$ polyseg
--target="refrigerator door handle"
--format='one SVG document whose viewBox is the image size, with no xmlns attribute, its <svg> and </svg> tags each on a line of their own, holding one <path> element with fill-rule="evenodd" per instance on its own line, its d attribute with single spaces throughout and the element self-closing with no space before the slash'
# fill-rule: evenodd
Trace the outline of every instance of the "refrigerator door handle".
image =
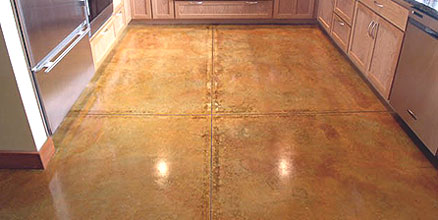
<svg viewBox="0 0 438 220">
<path fill-rule="evenodd" d="M 48 73 L 65 57 L 81 40 L 89 33 L 90 29 L 88 26 L 85 30 L 80 30 L 82 31 L 78 32 L 76 36 L 77 36 L 61 54 L 53 61 L 50 60 L 46 62 L 46 63 L 42 65 L 42 68 L 46 68 L 44 72 L 47 73 Z"/>
</svg>

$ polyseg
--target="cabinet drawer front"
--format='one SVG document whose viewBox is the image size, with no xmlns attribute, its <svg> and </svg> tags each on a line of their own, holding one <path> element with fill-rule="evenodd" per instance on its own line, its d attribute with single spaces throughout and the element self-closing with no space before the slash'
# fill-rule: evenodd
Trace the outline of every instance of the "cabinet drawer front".
<svg viewBox="0 0 438 220">
<path fill-rule="evenodd" d="M 333 17 L 332 27 L 332 31 L 331 34 L 333 38 L 334 41 L 345 51 L 347 50 L 348 46 L 349 39 L 351 31 L 351 28 L 345 21 L 335 14 Z"/>
<path fill-rule="evenodd" d="M 351 25 L 354 11 L 354 7 L 356 0 L 337 0 L 335 4 L 335 13 L 340 17 L 346 22 L 350 25 Z"/>
<path fill-rule="evenodd" d="M 406 28 L 408 18 L 409 14 L 409 10 L 391 0 L 359 0 L 378 14 L 386 19 L 402 30 L 404 31 Z"/>
<path fill-rule="evenodd" d="M 183 1 L 177 1 L 175 4 L 176 14 L 176 18 L 185 19 L 234 19 L 238 18 L 242 19 L 253 18 L 272 18 L 272 13 L 273 1 L 208 1 L 203 2 L 201 1 L 197 2 L 195 1 L 191 2 Z"/>
<path fill-rule="evenodd" d="M 115 36 L 113 19 L 112 19 L 97 33 L 93 37 L 90 42 L 92 48 L 93 58 L 95 65 L 96 69 L 98 68 L 103 60 L 110 50 L 113 42 L 115 41 L 116 36 Z"/>
<path fill-rule="evenodd" d="M 115 33 L 117 37 L 121 34 L 125 26 L 125 14 L 123 10 L 123 8 L 122 7 L 119 11 L 114 14 L 114 27 Z"/>
</svg>

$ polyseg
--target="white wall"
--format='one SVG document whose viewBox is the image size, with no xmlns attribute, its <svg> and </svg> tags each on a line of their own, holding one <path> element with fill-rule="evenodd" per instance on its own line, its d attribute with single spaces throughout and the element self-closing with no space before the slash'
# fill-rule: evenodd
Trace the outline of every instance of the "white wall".
<svg viewBox="0 0 438 220">
<path fill-rule="evenodd" d="M 42 116 L 39 108 L 39 104 L 34 90 L 33 83 L 27 63 L 25 52 L 21 41 L 20 32 L 16 22 L 14 13 L 13 6 L 10 0 L 0 0 L 0 23 L 6 45 L 7 52 L 9 56 L 11 66 L 18 90 L 19 96 L 23 109 L 17 109 L 17 112 L 24 110 L 30 132 L 33 142 L 33 146 L 26 146 L 16 145 L 12 146 L 4 145 L 0 142 L 0 150 L 23 151 L 39 151 L 47 139 L 48 138 Z M 8 139 L 9 143 L 13 143 L 15 138 L 23 138 L 18 134 L 11 138 L 8 132 L 0 131 L 0 136 L 8 135 L 8 137 L 0 137 L 0 141 Z M 3 105 L 8 105 L 9 100 L 0 100 L 1 108 L 4 108 Z M 8 125 L 2 125 L 0 129 L 9 128 Z M 0 117 L 12 117 L 9 115 L 0 115 Z M 1 71 L 8 71 L 7 68 L 0 70 Z M 16 123 L 20 123 L 18 117 Z"/>
</svg>

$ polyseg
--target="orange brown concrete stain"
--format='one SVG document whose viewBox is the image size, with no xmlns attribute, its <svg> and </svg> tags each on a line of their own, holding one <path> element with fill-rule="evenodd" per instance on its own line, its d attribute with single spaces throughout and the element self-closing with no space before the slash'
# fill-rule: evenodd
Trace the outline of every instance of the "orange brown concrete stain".
<svg viewBox="0 0 438 220">
<path fill-rule="evenodd" d="M 434 219 L 438 214 L 438 173 L 359 76 L 356 71 L 316 26 L 136 26 L 131 27 L 73 108 L 71 113 L 54 136 L 57 153 L 45 171 L 11 170 L 0 170 L 0 219 L 211 219 L 275 219 Z"/>
<path fill-rule="evenodd" d="M 343 55 L 336 49 L 320 30 L 312 26 L 220 26 L 215 29 L 214 35 L 215 43 L 214 57 L 215 61 L 214 75 L 217 85 L 214 98 L 220 104 L 220 108 L 214 109 L 220 113 L 262 113 L 308 111 L 365 111 L 386 110 L 359 76 L 356 71 Z"/>
</svg>

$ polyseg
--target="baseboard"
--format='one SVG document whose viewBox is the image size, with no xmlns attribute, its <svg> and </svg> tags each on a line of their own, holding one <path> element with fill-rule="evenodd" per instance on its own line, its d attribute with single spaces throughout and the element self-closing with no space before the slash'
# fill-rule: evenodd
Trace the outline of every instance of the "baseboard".
<svg viewBox="0 0 438 220">
<path fill-rule="evenodd" d="M 228 24 L 240 25 L 251 24 L 292 24 L 315 24 L 317 23 L 315 19 L 133 19 L 130 24 L 137 25 L 141 24 L 152 25 L 171 25 L 186 24 L 184 25 L 197 24 L 211 25 Z"/>
<path fill-rule="evenodd" d="M 50 160 L 53 156 L 55 152 L 53 141 L 50 136 L 42 147 L 39 152 L 24 152 L 4 151 L 0 151 L 0 169 L 46 169 L 48 164 Z"/>
</svg>

